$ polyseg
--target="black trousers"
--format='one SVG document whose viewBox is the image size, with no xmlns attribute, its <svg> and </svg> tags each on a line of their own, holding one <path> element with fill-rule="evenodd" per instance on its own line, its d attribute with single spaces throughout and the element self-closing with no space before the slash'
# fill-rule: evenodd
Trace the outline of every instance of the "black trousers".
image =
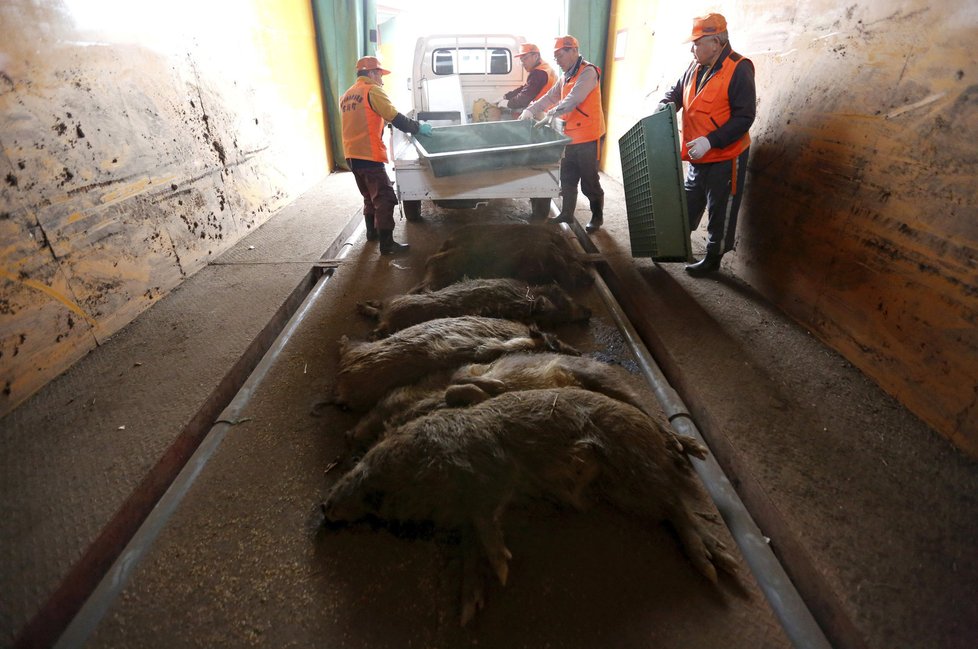
<svg viewBox="0 0 978 649">
<path fill-rule="evenodd" d="M 570 144 L 565 147 L 563 157 L 560 164 L 560 193 L 564 198 L 571 197 L 576 198 L 579 182 L 582 191 L 592 204 L 603 198 L 604 192 L 601 186 L 598 171 L 598 140 L 577 144 Z"/>
<path fill-rule="evenodd" d="M 715 255 L 722 254 L 734 249 L 736 225 L 745 181 L 749 151 L 749 147 L 735 159 L 703 164 L 690 163 L 684 185 L 690 229 L 691 233 L 698 228 L 705 209 L 708 215 L 707 229 L 708 237 L 706 253 Z"/>
</svg>

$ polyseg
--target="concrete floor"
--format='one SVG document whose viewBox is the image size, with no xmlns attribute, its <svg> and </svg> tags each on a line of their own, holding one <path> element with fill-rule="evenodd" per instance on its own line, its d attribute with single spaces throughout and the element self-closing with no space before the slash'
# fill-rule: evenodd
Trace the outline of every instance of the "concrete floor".
<svg viewBox="0 0 978 649">
<path fill-rule="evenodd" d="M 426 249 L 438 245 L 448 220 L 481 218 L 481 214 L 441 211 L 421 224 L 398 224 L 398 236 L 412 242 L 416 254 L 397 260 L 378 260 L 372 244 L 356 241 L 349 257 L 335 264 L 321 262 L 341 255 L 329 242 L 343 240 L 360 207 L 351 176 L 335 173 L 0 422 L 3 428 L 0 636 L 5 644 L 51 641 L 80 594 L 91 588 L 193 449 L 263 353 L 321 264 L 339 267 L 325 295 L 233 425 L 91 637 L 90 646 L 488 646 L 785 646 L 785 640 L 759 595 L 746 599 L 699 585 L 668 535 L 602 511 L 589 518 L 532 508 L 517 515 L 508 527 L 516 559 L 511 585 L 491 591 L 489 605 L 472 628 L 458 630 L 453 613 L 456 568 L 450 539 L 403 539 L 368 530 L 320 531 L 315 504 L 332 477 L 323 473 L 339 453 L 334 433 L 351 422 L 310 419 L 307 409 L 328 387 L 339 334 L 363 335 L 367 325 L 348 307 L 372 286 L 395 292 L 412 285 Z M 767 536 L 837 647 L 973 647 L 978 641 L 978 564 L 972 542 L 978 527 L 978 469 L 841 359 L 773 310 L 728 272 L 699 282 L 683 276 L 681 265 L 630 259 L 621 186 L 606 178 L 608 226 L 592 238 L 627 295 L 624 306 L 645 323 L 639 331 L 681 394 Z M 507 200 L 487 208 L 497 218 L 520 218 L 520 203 Z"/>
</svg>

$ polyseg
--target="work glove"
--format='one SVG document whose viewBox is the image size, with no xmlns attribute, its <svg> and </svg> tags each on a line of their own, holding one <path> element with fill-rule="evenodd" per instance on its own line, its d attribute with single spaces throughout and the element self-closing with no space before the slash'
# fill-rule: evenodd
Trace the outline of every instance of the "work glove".
<svg viewBox="0 0 978 649">
<path fill-rule="evenodd" d="M 662 112 L 663 111 L 668 110 L 669 103 L 668 102 L 659 103 L 655 110 L 654 113 Z"/>
<path fill-rule="evenodd" d="M 544 118 L 535 123 L 535 128 L 540 128 L 546 126 L 552 126 L 553 123 L 556 116 L 554 111 L 552 110 L 546 114 Z"/>
<path fill-rule="evenodd" d="M 419 128 L 419 134 L 426 135 L 432 135 L 433 129 L 431 125 L 427 123 L 422 123 Z"/>
<path fill-rule="evenodd" d="M 533 114 L 528 110 L 524 109 L 518 118 L 521 120 L 529 120 L 533 121 L 535 119 Z"/>
<path fill-rule="evenodd" d="M 690 159 L 695 160 L 702 158 L 712 147 L 707 137 L 699 137 L 687 143 L 687 147 Z"/>
<path fill-rule="evenodd" d="M 499 108 L 502 109 L 508 109 L 508 100 L 504 98 L 499 100 L 494 104 Z"/>
</svg>

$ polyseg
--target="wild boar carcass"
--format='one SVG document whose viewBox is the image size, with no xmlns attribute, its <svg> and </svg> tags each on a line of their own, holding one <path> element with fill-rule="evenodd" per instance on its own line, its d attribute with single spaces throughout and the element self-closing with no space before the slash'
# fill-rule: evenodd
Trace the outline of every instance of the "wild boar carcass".
<svg viewBox="0 0 978 649">
<path fill-rule="evenodd" d="M 413 325 L 438 318 L 474 315 L 507 319 L 547 326 L 588 320 L 591 314 L 590 309 L 576 302 L 557 284 L 528 286 L 523 280 L 497 278 L 464 280 L 448 285 L 440 290 L 402 295 L 383 301 L 369 301 L 358 303 L 357 308 L 364 315 L 378 320 L 378 325 L 373 332 L 374 338 L 379 338 Z"/>
<path fill-rule="evenodd" d="M 467 408 L 439 410 L 404 424 L 380 441 L 347 473 L 334 484 L 322 506 L 328 521 L 351 521 L 370 515 L 390 520 L 432 521 L 441 526 L 463 529 L 463 538 L 474 538 L 502 585 L 507 581 L 511 553 L 505 544 L 500 520 L 513 497 L 542 495 L 584 510 L 594 500 L 601 500 L 620 510 L 650 522 L 668 521 L 675 529 L 683 547 L 694 566 L 711 582 L 717 583 L 717 569 L 736 575 L 738 564 L 692 509 L 702 495 L 687 457 L 666 438 L 652 419 L 632 406 L 599 393 L 573 388 L 509 392 Z M 484 602 L 481 583 L 462 593 L 462 623 L 466 623 Z"/>
<path fill-rule="evenodd" d="M 509 278 L 520 279 L 533 284 L 544 284 L 555 281 L 570 291 L 593 284 L 593 278 L 581 257 L 558 229 L 539 225 L 513 224 L 476 224 L 458 228 L 427 261 L 424 278 L 411 292 L 438 290 L 465 278 Z"/>
<path fill-rule="evenodd" d="M 556 336 L 540 331 L 534 326 L 508 320 L 475 316 L 431 320 L 402 330 L 385 339 L 369 342 L 353 342 L 344 336 L 340 343 L 340 358 L 333 398 L 333 403 L 360 411 L 371 406 L 392 388 L 415 382 L 429 373 L 474 361 L 488 361 L 508 352 L 539 350 L 577 354 L 576 350 L 560 341 Z"/>
</svg>

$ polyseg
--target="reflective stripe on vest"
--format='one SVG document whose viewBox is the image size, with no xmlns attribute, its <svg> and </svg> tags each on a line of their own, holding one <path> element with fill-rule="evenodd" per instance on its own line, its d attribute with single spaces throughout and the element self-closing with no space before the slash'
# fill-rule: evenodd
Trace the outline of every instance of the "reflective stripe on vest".
<svg viewBox="0 0 978 649">
<path fill-rule="evenodd" d="M 356 82 L 342 97 L 340 101 L 342 128 L 342 137 L 345 157 L 388 163 L 387 150 L 383 142 L 383 131 L 386 122 L 378 113 L 371 108 L 368 98 L 370 89 L 376 85 L 366 77 L 358 77 Z"/>
<path fill-rule="evenodd" d="M 712 77 L 706 80 L 698 93 L 694 90 L 698 84 L 699 69 L 694 71 L 684 89 L 682 117 L 682 135 L 681 156 L 683 160 L 690 160 L 686 143 L 700 137 L 704 137 L 724 124 L 730 119 L 729 86 L 737 65 L 749 60 L 742 57 L 736 61 L 732 61 L 733 51 Z M 734 159 L 750 145 L 749 134 L 745 133 L 741 138 L 724 148 L 712 148 L 702 157 L 694 161 L 697 164 Z"/>
<path fill-rule="evenodd" d="M 557 117 L 564 121 L 564 134 L 571 138 L 571 144 L 583 143 L 597 140 L 605 134 L 605 124 L 601 102 L 600 80 L 601 70 L 587 61 L 582 61 L 576 74 L 569 80 L 564 83 L 561 89 L 561 101 L 567 96 L 579 78 L 585 67 L 591 66 L 597 72 L 598 82 L 595 87 L 581 103 L 568 113 Z"/>
</svg>

